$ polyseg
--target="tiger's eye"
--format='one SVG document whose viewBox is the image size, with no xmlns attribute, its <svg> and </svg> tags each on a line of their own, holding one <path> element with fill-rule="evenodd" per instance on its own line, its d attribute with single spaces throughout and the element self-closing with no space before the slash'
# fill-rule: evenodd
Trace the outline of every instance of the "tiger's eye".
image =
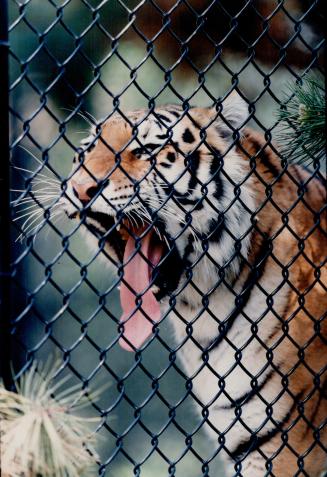
<svg viewBox="0 0 327 477">
<path fill-rule="evenodd" d="M 131 151 L 134 156 L 138 159 L 140 159 L 145 152 L 146 151 L 142 148 L 137 148 Z"/>
</svg>

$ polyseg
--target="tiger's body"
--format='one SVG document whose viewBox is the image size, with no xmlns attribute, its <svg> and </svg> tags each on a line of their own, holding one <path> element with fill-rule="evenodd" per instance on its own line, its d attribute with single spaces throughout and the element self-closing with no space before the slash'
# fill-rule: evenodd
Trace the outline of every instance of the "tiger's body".
<svg viewBox="0 0 327 477">
<path fill-rule="evenodd" d="M 150 290 L 160 305 L 162 317 L 169 317 L 175 333 L 178 352 L 200 412 L 212 440 L 212 455 L 218 447 L 223 450 L 230 475 L 291 477 L 297 475 L 318 476 L 326 467 L 326 429 L 322 425 L 326 412 L 324 375 L 326 326 L 321 319 L 326 311 L 326 270 L 323 266 L 326 247 L 325 223 L 321 211 L 325 204 L 325 191 L 321 183 L 298 166 L 282 167 L 279 159 L 258 133 L 245 129 L 235 147 L 231 130 L 238 129 L 246 121 L 246 106 L 237 98 L 231 97 L 224 103 L 223 118 L 210 109 L 192 108 L 187 115 L 175 105 L 160 108 L 138 125 L 137 141 L 129 123 L 137 123 L 148 114 L 144 111 L 128 112 L 126 120 L 114 116 L 104 124 L 100 138 L 91 138 L 86 144 L 89 149 L 82 164 L 76 166 L 66 193 L 69 200 L 65 200 L 66 213 L 73 217 L 77 206 L 87 205 L 84 225 L 93 247 L 98 247 L 98 238 L 105 236 L 105 255 L 117 264 L 125 260 L 126 237 L 118 228 L 113 219 L 121 209 L 128 214 L 149 214 L 159 237 L 164 236 L 169 246 L 154 269 Z M 134 349 L 142 347 L 144 340 L 134 342 L 133 334 L 121 331 L 123 347 Z M 151 330 L 157 320 L 146 316 Z M 132 315 L 124 324 L 126 331 L 132 321 Z M 100 188 L 96 181 L 103 181 Z"/>
</svg>

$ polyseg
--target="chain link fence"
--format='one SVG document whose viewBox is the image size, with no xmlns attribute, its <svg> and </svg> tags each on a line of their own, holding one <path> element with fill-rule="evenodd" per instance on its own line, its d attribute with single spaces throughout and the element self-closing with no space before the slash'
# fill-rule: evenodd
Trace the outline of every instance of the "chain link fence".
<svg viewBox="0 0 327 477">
<path fill-rule="evenodd" d="M 88 411 L 99 417 L 100 451 L 99 476 L 186 477 L 323 475 L 326 453 L 323 319 L 326 311 L 326 288 L 323 247 L 325 236 L 323 209 L 325 174 L 321 158 L 313 158 L 308 170 L 291 165 L 273 143 L 279 126 L 277 110 L 288 105 L 287 84 L 301 81 L 307 72 L 324 70 L 323 1 L 276 0 L 220 1 L 184 0 L 1 0 L 0 76 L 2 165 L 1 169 L 2 375 L 8 388 L 36 359 L 42 361 L 54 354 L 60 362 L 57 377 L 67 374 L 83 388 L 110 385 Z M 4 72 L 9 61 L 9 85 Z"/>
</svg>

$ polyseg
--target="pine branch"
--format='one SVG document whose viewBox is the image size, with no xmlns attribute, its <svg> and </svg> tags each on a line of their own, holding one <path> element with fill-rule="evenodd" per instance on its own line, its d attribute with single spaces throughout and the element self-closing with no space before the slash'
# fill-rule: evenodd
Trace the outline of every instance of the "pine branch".
<svg viewBox="0 0 327 477">
<path fill-rule="evenodd" d="M 35 363 L 20 379 L 16 384 L 19 393 L 8 391 L 0 384 L 0 413 L 1 427 L 0 431 L 1 467 L 4 476 L 9 477 L 78 477 L 95 475 L 97 454 L 93 447 L 96 441 L 96 436 L 89 426 L 90 422 L 99 422 L 99 418 L 87 418 L 79 415 L 78 411 L 90 403 L 86 393 L 80 389 L 80 385 L 67 386 L 68 377 L 63 378 L 55 384 L 52 380 L 53 372 L 57 367 L 57 363 L 53 364 L 49 361 L 43 368 L 37 367 Z"/>
<path fill-rule="evenodd" d="M 325 131 L 326 123 L 325 88 L 324 78 L 321 76 L 306 75 L 303 79 L 302 84 L 289 85 L 287 94 L 291 98 L 286 104 L 282 106 L 278 113 L 278 117 L 280 122 L 280 127 L 277 138 L 283 156 L 290 162 L 299 164 L 312 162 L 323 158 L 325 154 L 326 142 L 326 135 Z"/>
</svg>

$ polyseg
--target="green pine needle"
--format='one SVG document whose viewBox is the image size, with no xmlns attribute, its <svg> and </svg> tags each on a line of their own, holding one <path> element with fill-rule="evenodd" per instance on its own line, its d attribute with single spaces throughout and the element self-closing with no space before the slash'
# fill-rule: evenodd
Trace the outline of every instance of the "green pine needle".
<svg viewBox="0 0 327 477">
<path fill-rule="evenodd" d="M 325 154 L 326 142 L 326 135 L 325 131 L 326 123 L 325 90 L 325 86 L 324 79 L 319 76 L 308 75 L 303 78 L 302 84 L 290 85 L 287 95 L 292 98 L 282 106 L 278 113 L 278 117 L 280 122 L 280 129 L 277 135 L 277 140 L 280 146 L 282 155 L 290 162 L 299 164 L 312 162 L 323 158 Z"/>
</svg>

